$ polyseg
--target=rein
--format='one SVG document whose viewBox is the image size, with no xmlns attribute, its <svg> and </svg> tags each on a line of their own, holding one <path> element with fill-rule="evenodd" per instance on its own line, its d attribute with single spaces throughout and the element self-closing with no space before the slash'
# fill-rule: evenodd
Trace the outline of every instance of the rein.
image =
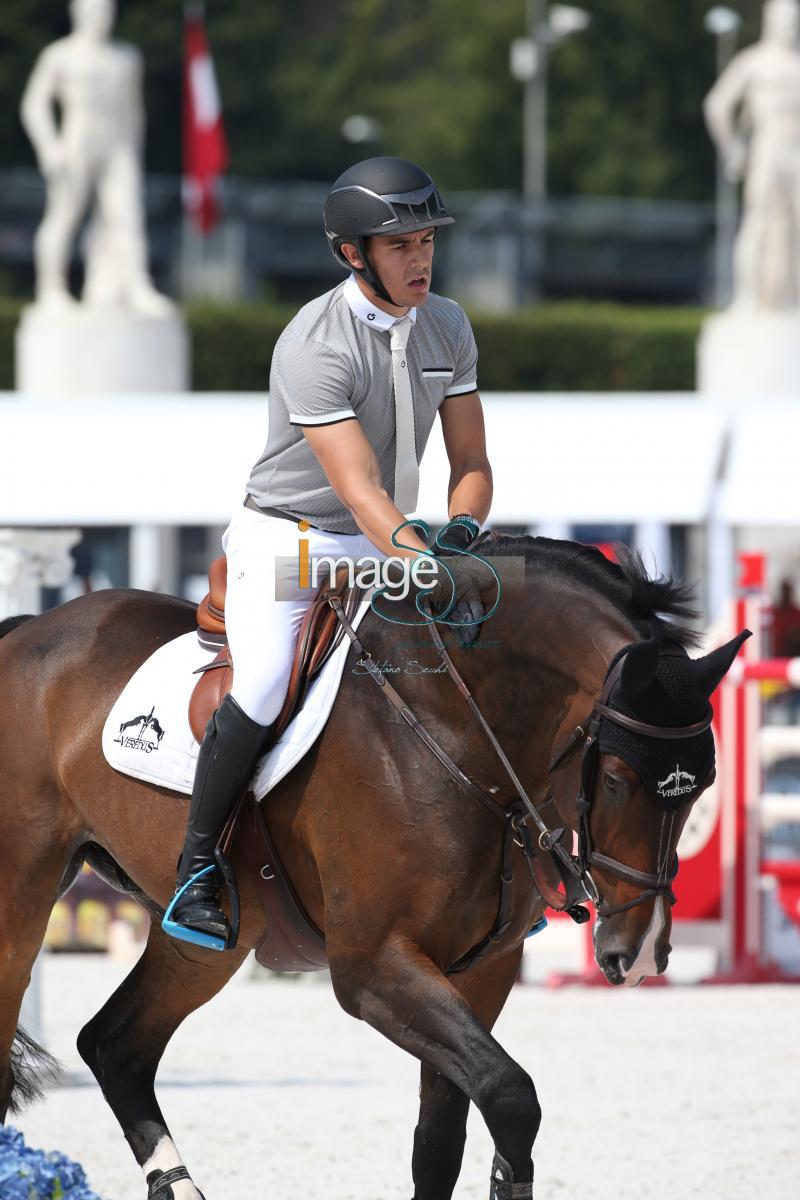
<svg viewBox="0 0 800 1200">
<path fill-rule="evenodd" d="M 669 859 L 674 812 L 665 842 L 666 812 L 662 820 L 659 869 L 656 873 L 644 872 L 596 851 L 591 836 L 590 818 L 599 760 L 598 733 L 603 716 L 631 731 L 649 737 L 676 739 L 700 735 L 710 727 L 713 715 L 711 704 L 703 720 L 684 727 L 651 726 L 622 714 L 609 705 L 610 694 L 622 670 L 624 651 L 607 673 L 599 699 L 595 701 L 589 719 L 576 727 L 566 744 L 550 762 L 547 775 L 566 764 L 583 743 L 580 789 L 576 801 L 578 820 L 578 855 L 565 848 L 566 827 L 549 827 L 531 799 L 445 647 L 426 598 L 422 601 L 432 640 L 447 671 L 492 744 L 519 798 L 506 807 L 494 798 L 500 787 L 494 786 L 487 791 L 461 769 L 429 733 L 377 665 L 351 625 L 337 594 L 326 590 L 325 596 L 359 655 L 358 665 L 364 668 L 407 723 L 454 778 L 480 804 L 506 824 L 502 858 L 500 905 L 495 923 L 487 937 L 448 969 L 448 974 L 465 969 L 500 939 L 510 924 L 512 841 L 520 847 L 534 882 L 548 906 L 567 913 L 579 924 L 591 918 L 583 902 L 588 899 L 594 903 L 599 917 L 606 917 L 632 908 L 658 895 L 676 903 L 671 886 L 679 867 L 676 853 Z M 644 889 L 637 898 L 615 906 L 605 906 L 589 867 L 594 866 Z M 527 823 L 531 818 L 539 831 L 538 845 L 554 865 L 565 891 L 553 887 L 536 855 Z M 553 801 L 549 786 L 536 800 L 542 808 Z"/>
<path fill-rule="evenodd" d="M 438 652 L 449 674 L 489 738 L 513 784 L 519 799 L 506 806 L 494 798 L 500 787 L 495 785 L 487 791 L 461 769 L 429 733 L 381 670 L 352 627 L 339 598 L 333 591 L 326 591 L 326 597 L 359 656 L 357 663 L 364 668 L 407 723 L 460 785 L 480 804 L 505 824 L 501 877 L 501 899 L 495 924 L 489 935 L 448 970 L 448 974 L 465 969 L 497 942 L 510 925 L 511 875 L 511 851 L 513 842 L 521 849 L 535 884 L 549 906 L 568 913 L 577 924 L 590 920 L 590 914 L 581 902 L 588 898 L 575 858 L 562 844 L 566 829 L 553 829 L 544 822 L 447 651 L 433 620 L 427 623 Z M 539 831 L 539 845 L 552 859 L 565 890 L 561 892 L 551 884 L 536 856 L 527 821 L 532 818 Z M 536 800 L 543 806 L 552 798 L 548 787 Z M 423 603 L 430 616 L 430 608 L 426 599 Z M 577 746 L 579 738 L 575 739 L 569 750 Z"/>
</svg>

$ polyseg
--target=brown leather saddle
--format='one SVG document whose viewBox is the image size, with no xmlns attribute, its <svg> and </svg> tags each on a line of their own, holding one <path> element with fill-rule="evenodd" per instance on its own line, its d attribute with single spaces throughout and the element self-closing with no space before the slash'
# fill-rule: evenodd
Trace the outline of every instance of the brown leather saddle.
<svg viewBox="0 0 800 1200">
<path fill-rule="evenodd" d="M 256 948 L 257 962 L 275 971 L 313 971 L 327 967 L 324 936 L 308 916 L 289 879 L 271 837 L 263 808 L 249 792 L 235 808 L 220 839 L 221 848 L 227 856 L 235 850 L 258 881 L 260 899 L 267 918 L 267 928 Z M 276 741 L 302 705 L 310 682 L 340 643 L 344 630 L 327 598 L 330 592 L 338 598 L 350 621 L 354 618 L 364 594 L 363 589 L 347 586 L 347 567 L 340 567 L 333 585 L 329 581 L 319 589 L 304 617 L 298 635 L 286 700 L 274 726 L 271 745 Z M 190 699 L 189 716 L 191 729 L 197 741 L 201 743 L 208 720 L 232 685 L 234 668 L 226 638 L 224 613 L 227 578 L 226 556 L 219 556 L 209 568 L 209 592 L 198 607 L 198 638 L 203 648 L 218 648 L 214 660 L 204 668 Z"/>
<path fill-rule="evenodd" d="M 343 635 L 343 629 L 327 599 L 329 589 L 338 597 L 349 619 L 353 619 L 364 593 L 361 588 L 347 586 L 347 567 L 341 566 L 337 572 L 333 588 L 329 582 L 319 589 L 300 626 L 286 699 L 275 724 L 274 741 L 280 736 L 302 705 L 309 684 L 339 644 Z M 201 677 L 194 689 L 189 704 L 190 727 L 198 743 L 202 741 L 206 726 L 212 714 L 232 687 L 234 666 L 226 638 L 224 611 L 227 581 L 227 561 L 224 555 L 214 560 L 209 569 L 209 591 L 197 608 L 198 638 L 204 648 L 218 648 L 214 661 L 199 670 Z"/>
</svg>

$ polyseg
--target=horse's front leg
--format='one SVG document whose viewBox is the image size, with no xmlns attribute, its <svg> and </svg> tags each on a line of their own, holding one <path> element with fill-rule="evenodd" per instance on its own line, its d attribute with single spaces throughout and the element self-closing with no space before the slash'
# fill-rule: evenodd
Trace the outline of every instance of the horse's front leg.
<svg viewBox="0 0 800 1200">
<path fill-rule="evenodd" d="M 415 1132 L 412 1171 L 415 1187 L 414 1200 L 450 1200 L 460 1172 L 465 1143 L 469 1098 L 449 1079 L 423 1063 L 421 1073 L 419 1121 Z M 469 1003 L 476 1016 L 487 1030 L 491 1030 L 517 977 L 522 956 L 521 946 L 503 959 L 492 961 L 465 974 L 453 977 L 453 983 Z"/>
<path fill-rule="evenodd" d="M 470 1099 L 449 1079 L 424 1063 L 421 1068 L 420 1107 L 418 1123 L 414 1135 L 412 1170 L 414 1185 L 414 1200 L 450 1200 L 460 1173 L 466 1138 L 466 1125 Z"/>
<path fill-rule="evenodd" d="M 458 989 L 416 944 L 395 934 L 371 955 L 367 951 L 331 953 L 331 976 L 336 995 L 345 1010 L 365 1021 L 455 1085 L 480 1110 L 495 1144 L 496 1153 L 492 1171 L 492 1200 L 525 1200 L 532 1197 L 533 1168 L 530 1154 L 542 1115 L 532 1080 L 492 1037 Z M 418 1192 L 418 1200 L 442 1200 L 453 1190 Z"/>
</svg>

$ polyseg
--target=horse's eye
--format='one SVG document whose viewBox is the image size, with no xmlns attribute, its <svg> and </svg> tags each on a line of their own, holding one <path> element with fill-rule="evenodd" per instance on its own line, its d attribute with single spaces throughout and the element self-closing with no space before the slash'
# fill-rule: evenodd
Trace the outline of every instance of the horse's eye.
<svg viewBox="0 0 800 1200">
<path fill-rule="evenodd" d="M 618 794 L 622 788 L 622 782 L 620 779 L 608 772 L 603 772 L 603 785 L 606 791 L 613 795 Z"/>
</svg>

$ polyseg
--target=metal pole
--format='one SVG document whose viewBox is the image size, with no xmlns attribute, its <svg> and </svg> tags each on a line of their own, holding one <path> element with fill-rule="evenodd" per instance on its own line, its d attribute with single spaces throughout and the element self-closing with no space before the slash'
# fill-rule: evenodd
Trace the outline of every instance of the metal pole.
<svg viewBox="0 0 800 1200">
<path fill-rule="evenodd" d="M 195 227 L 193 217 L 184 210 L 181 229 L 181 273 L 182 277 L 181 296 L 184 301 L 196 298 L 206 298 L 208 291 L 206 284 L 205 238 Z"/>
<path fill-rule="evenodd" d="M 548 42 L 545 34 L 548 12 L 548 0 L 527 0 L 527 33 L 537 47 L 537 68 L 532 77 L 526 81 L 524 91 L 523 130 L 524 152 L 523 192 L 526 203 L 533 204 L 544 202 L 547 192 L 547 94 Z"/>
<path fill-rule="evenodd" d="M 182 209 L 181 242 L 181 296 L 183 300 L 206 296 L 204 239 L 202 233 L 197 230 L 187 208 L 187 189 L 192 185 L 186 174 L 186 161 L 182 157 Z M 204 0 L 184 0 L 184 27 L 190 22 L 205 22 L 205 7 Z M 185 97 L 182 115 L 183 135 L 185 139 L 187 118 L 186 101 Z M 184 58 L 184 72 L 187 64 Z M 187 48 L 184 44 L 184 56 Z"/>
<path fill-rule="evenodd" d="M 737 233 L 739 210 L 737 185 L 726 176 L 722 156 L 718 153 L 716 169 L 716 215 L 715 264 L 715 302 L 717 307 L 724 309 L 733 299 L 733 265 L 734 247 Z M 731 61 L 737 49 L 737 29 L 716 35 L 717 75 L 721 75 Z"/>
<path fill-rule="evenodd" d="M 668 575 L 672 569 L 670 526 L 665 522 L 654 520 L 642 520 L 635 525 L 635 547 L 643 556 L 648 567 L 654 574 Z"/>
<path fill-rule="evenodd" d="M 519 299 L 523 304 L 540 299 L 544 252 L 544 244 L 542 212 L 546 198 L 547 182 L 547 64 L 548 46 L 546 36 L 549 0 L 526 0 L 526 32 L 535 53 L 534 68 L 525 80 L 523 95 L 523 156 L 522 207 L 520 216 Z"/>
</svg>

